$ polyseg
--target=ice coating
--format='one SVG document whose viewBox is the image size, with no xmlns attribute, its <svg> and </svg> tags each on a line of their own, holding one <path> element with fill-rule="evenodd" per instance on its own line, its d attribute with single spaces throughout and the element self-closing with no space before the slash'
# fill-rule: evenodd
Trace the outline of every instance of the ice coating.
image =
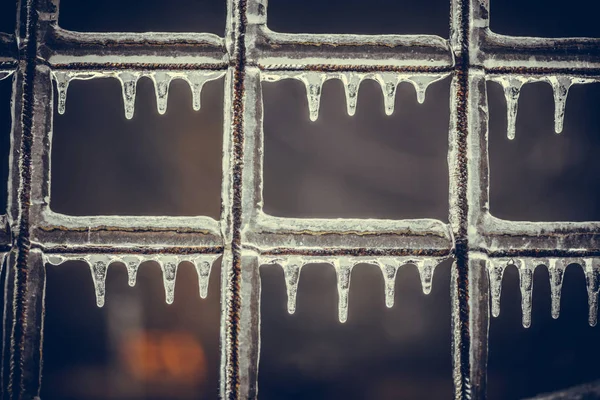
<svg viewBox="0 0 600 400">
<path fill-rule="evenodd" d="M 588 295 L 588 306 L 589 310 L 588 321 L 590 326 L 596 326 L 598 313 L 598 297 L 600 286 L 600 265 L 597 260 L 587 259 L 585 261 L 585 272 L 586 284 Z"/>
<path fill-rule="evenodd" d="M 136 71 L 108 71 L 94 72 L 74 70 L 67 71 L 52 71 L 52 77 L 57 84 L 58 100 L 58 114 L 64 114 L 66 107 L 67 91 L 69 84 L 72 80 L 86 80 L 100 78 L 115 78 L 120 81 L 122 88 L 122 93 L 126 119 L 132 119 L 134 114 L 137 83 L 141 77 L 147 76 L 153 81 L 157 103 L 158 114 L 164 114 L 167 109 L 169 89 L 172 81 L 176 79 L 182 79 L 189 84 L 192 94 L 192 105 L 195 112 L 201 109 L 201 94 L 203 86 L 208 82 L 224 77 L 225 71 L 214 71 L 210 70 L 182 71 L 177 70 L 173 71 L 165 70 L 140 72 Z"/>
<path fill-rule="evenodd" d="M 350 116 L 354 115 L 356 111 L 358 94 L 361 82 L 366 79 L 375 80 L 381 87 L 384 100 L 384 110 L 387 115 L 392 115 L 394 111 L 397 88 L 401 82 L 410 82 L 416 90 L 418 103 L 424 103 L 426 90 L 431 84 L 446 78 L 451 73 L 434 73 L 410 74 L 395 72 L 329 72 L 316 72 L 280 71 L 276 72 L 270 71 L 262 73 L 261 80 L 268 82 L 276 82 L 283 79 L 296 79 L 301 81 L 305 84 L 310 117 L 311 121 L 316 121 L 318 117 L 322 87 L 324 82 L 330 79 L 340 79 L 344 86 L 346 101 L 347 111 Z"/>
<path fill-rule="evenodd" d="M 157 101 L 157 109 L 158 113 L 162 115 L 166 113 L 168 101 L 168 94 L 170 85 L 173 78 L 168 72 L 160 71 L 152 73 L 151 78 L 154 84 L 155 88 L 155 93 Z"/>
<path fill-rule="evenodd" d="M 219 254 L 185 255 L 151 255 L 143 256 L 139 255 L 123 254 L 89 255 L 84 256 L 72 254 L 73 255 L 45 255 L 45 262 L 55 265 L 59 265 L 70 260 L 83 261 L 87 263 L 91 271 L 96 294 L 97 304 L 100 308 L 104 305 L 105 293 L 105 283 L 108 266 L 114 263 L 123 263 L 127 270 L 129 286 L 135 286 L 137 272 L 141 263 L 148 261 L 154 261 L 158 263 L 162 271 L 166 302 L 171 305 L 174 300 L 176 277 L 179 264 L 185 261 L 191 262 L 195 267 L 198 277 L 200 298 L 206 298 L 208 293 L 208 287 L 211 269 Z"/>
</svg>

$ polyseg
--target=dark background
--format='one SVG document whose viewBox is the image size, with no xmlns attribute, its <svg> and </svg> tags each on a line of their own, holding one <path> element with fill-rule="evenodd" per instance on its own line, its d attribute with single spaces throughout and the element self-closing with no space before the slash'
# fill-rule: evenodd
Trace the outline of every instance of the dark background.
<svg viewBox="0 0 600 400">
<path fill-rule="evenodd" d="M 303 84 L 293 80 L 264 84 L 265 120 L 265 210 L 272 215 L 306 217 L 435 218 L 448 221 L 448 78 L 429 88 L 425 104 L 418 105 L 413 88 L 403 83 L 399 88 L 394 115 L 385 116 L 380 88 L 369 80 L 361 86 L 356 116 L 348 117 L 341 82 L 325 83 L 319 121 L 309 122 Z M 359 265 L 353 272 L 348 323 L 338 323 L 335 274 L 331 266 L 309 265 L 302 271 L 296 315 L 288 315 L 282 269 L 270 266 L 262 268 L 262 335 L 259 383 L 261 399 L 452 399 L 449 279 L 450 264 L 438 267 L 431 295 L 423 296 L 415 267 L 402 267 L 397 278 L 396 305 L 390 310 L 384 306 L 382 274 L 373 266 Z M 219 356 L 219 266 L 213 270 L 208 300 L 199 299 L 194 269 L 186 262 L 180 267 L 174 305 L 165 305 L 159 266 L 147 262 L 140 270 L 136 288 L 128 288 L 124 266 L 109 268 L 106 307 L 97 309 L 89 272 L 83 263 L 70 263 L 48 269 L 43 399 L 217 399 Z M 167 115 L 158 116 L 151 82 L 145 78 L 139 82 L 134 120 L 125 120 L 119 83 L 110 79 L 71 83 L 65 116 L 55 115 L 52 161 L 52 210 L 68 214 L 173 215 L 219 215 L 221 171 L 223 79 L 204 86 L 201 112 L 192 111 L 190 89 L 181 81 L 172 82 Z M 505 104 L 500 86 L 489 83 L 491 213 L 507 220 L 600 220 L 597 153 L 600 148 L 600 85 L 573 86 L 568 101 L 563 134 L 553 134 L 553 99 L 549 84 L 531 84 L 522 89 L 515 141 L 506 140 Z M 548 274 L 544 267 L 536 270 L 532 328 L 522 328 L 518 276 L 514 267 L 506 271 L 501 316 L 490 321 L 489 399 L 518 399 L 600 378 L 598 366 L 600 331 L 587 325 L 587 303 L 584 275 L 579 267 L 569 267 L 565 275 L 561 318 L 551 319 Z M 268 8 L 270 29 L 286 32 L 401 34 L 428 33 L 448 37 L 448 1 L 271 0 Z M 225 0 L 144 0 L 107 0 L 101 1 L 61 0 L 60 25 L 67 29 L 86 31 L 204 31 L 222 35 L 225 27 Z M 504 34 L 550 36 L 600 36 L 596 1 L 492 0 L 492 29 Z M 173 333 L 188 335 L 204 350 L 193 380 L 176 374 L 161 364 L 162 376 L 137 380 L 122 358 L 126 335 L 145 330 L 157 336 Z M 10 122 L 10 80 L 0 81 L 0 182 L 7 179 Z M 0 14 L 0 32 L 14 29 L 14 2 L 1 0 L 12 11 Z M 6 187 L 0 188 L 0 207 L 6 207 Z"/>
</svg>

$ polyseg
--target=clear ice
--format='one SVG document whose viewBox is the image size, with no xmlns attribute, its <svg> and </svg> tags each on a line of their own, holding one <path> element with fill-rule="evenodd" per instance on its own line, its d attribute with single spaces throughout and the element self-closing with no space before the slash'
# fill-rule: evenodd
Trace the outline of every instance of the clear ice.
<svg viewBox="0 0 600 400">
<path fill-rule="evenodd" d="M 583 259 L 579 258 L 571 259 L 551 258 L 545 259 L 531 258 L 505 259 L 501 258 L 495 259 L 491 257 L 488 261 L 488 269 L 492 310 L 493 317 L 499 316 L 500 310 L 500 299 L 502 284 L 502 279 L 505 268 L 509 265 L 513 265 L 517 267 L 519 273 L 522 308 L 522 325 L 527 328 L 531 326 L 532 299 L 533 289 L 533 275 L 537 265 L 543 265 L 547 267 L 549 274 L 551 297 L 551 316 L 555 319 L 559 318 L 562 287 L 565 270 L 568 265 L 579 264 L 585 273 L 589 308 L 588 321 L 591 326 L 595 326 L 597 322 L 598 306 L 598 296 L 600 277 L 600 260 L 588 258 Z"/>
<path fill-rule="evenodd" d="M 262 265 L 279 264 L 283 269 L 288 300 L 287 309 L 290 314 L 295 313 L 299 278 L 303 266 L 312 263 L 327 263 L 335 269 L 337 280 L 338 302 L 338 319 L 342 324 L 348 320 L 350 282 L 353 268 L 358 264 L 368 264 L 376 266 L 381 270 L 384 280 L 384 285 L 383 289 L 386 306 L 389 308 L 393 307 L 395 298 L 395 282 L 399 268 L 405 265 L 415 265 L 419 272 L 424 294 L 430 294 L 432 286 L 432 278 L 436 266 L 446 258 L 423 258 L 393 257 L 389 256 L 374 258 L 368 258 L 344 256 L 329 258 L 291 256 L 284 258 L 272 258 L 264 257 L 260 260 Z"/>
<path fill-rule="evenodd" d="M 99 308 L 105 304 L 106 283 L 106 276 L 109 265 L 116 263 L 123 263 L 127 270 L 129 286 L 133 287 L 136 283 L 136 275 L 141 264 L 148 261 L 154 261 L 161 267 L 165 292 L 165 300 L 168 305 L 174 302 L 176 278 L 178 267 L 181 262 L 187 261 L 193 264 L 197 272 L 199 287 L 199 294 L 201 298 L 206 298 L 208 294 L 208 287 L 212 265 L 219 256 L 215 254 L 189 255 L 147 255 L 149 256 L 108 254 L 106 255 L 45 255 L 45 261 L 50 264 L 59 265 L 70 260 L 84 261 L 90 268 L 96 296 L 96 302 Z"/>
</svg>

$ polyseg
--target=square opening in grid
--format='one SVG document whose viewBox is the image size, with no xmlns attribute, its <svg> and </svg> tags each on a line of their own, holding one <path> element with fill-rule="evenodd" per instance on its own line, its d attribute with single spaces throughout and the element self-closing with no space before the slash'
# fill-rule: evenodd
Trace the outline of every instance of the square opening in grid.
<svg viewBox="0 0 600 400">
<path fill-rule="evenodd" d="M 207 299 L 201 299 L 195 270 L 192 264 L 183 261 L 178 268 L 173 304 L 166 305 L 161 270 L 155 262 L 144 262 L 140 265 L 134 287 L 128 287 L 128 274 L 123 264 L 113 263 L 108 268 L 106 287 L 106 302 L 102 308 L 97 307 L 90 270 L 87 264 L 79 261 L 69 261 L 58 266 L 47 265 L 46 309 L 44 325 L 44 352 L 42 398 L 52 400 L 99 399 L 130 400 L 213 400 L 218 390 L 220 353 L 219 348 L 220 302 L 220 269 L 216 263 L 211 273 Z"/>
<path fill-rule="evenodd" d="M 448 167 L 447 162 L 449 111 L 449 87 L 447 79 L 430 86 L 425 104 L 418 104 L 414 89 L 410 83 L 401 82 L 396 91 L 395 109 L 392 115 L 385 115 L 383 96 L 379 84 L 371 80 L 364 80 L 360 87 L 355 115 L 349 116 L 346 109 L 346 101 L 341 82 L 336 79 L 326 81 L 323 88 L 318 119 L 314 123 L 310 119 L 304 85 L 298 81 L 289 79 L 274 83 L 263 83 L 265 147 L 264 156 L 264 211 L 268 214 L 281 217 L 318 218 L 386 218 L 390 219 L 433 218 L 445 221 L 448 215 Z"/>
<path fill-rule="evenodd" d="M 600 10 L 600 3 L 595 0 L 573 0 L 567 2 L 563 0 L 529 0 L 525 1 L 515 0 L 496 0 L 490 2 L 490 27 L 492 31 L 507 35 L 543 37 L 600 37 L 600 26 L 597 22 L 597 17 Z"/>
<path fill-rule="evenodd" d="M 141 2 L 137 0 L 108 0 L 96 1 L 60 0 L 59 24 L 62 28 L 75 31 L 90 32 L 205 32 L 224 36 L 226 15 L 226 0 L 145 0 Z"/>
<path fill-rule="evenodd" d="M 9 163 L 10 141 L 10 137 L 12 125 L 11 107 L 12 85 L 13 82 L 10 76 L 0 81 L 0 215 L 6 214 L 7 208 L 8 187 Z"/>
<path fill-rule="evenodd" d="M 267 9 L 269 29 L 279 32 L 302 33 L 369 34 L 431 34 L 445 37 L 449 37 L 449 2 L 445 0 L 418 1 L 414 2 L 382 0 L 331 0 L 327 1 L 315 0 L 270 0 Z"/>
<path fill-rule="evenodd" d="M 545 82 L 531 83 L 523 85 L 519 99 L 514 141 L 507 138 L 506 106 L 501 86 L 488 81 L 490 117 L 489 127 L 490 181 L 490 211 L 495 216 L 504 219 L 522 221 L 600 221 L 600 191 L 594 183 L 600 173 L 600 166 L 596 161 L 600 145 L 600 118 L 593 105 L 600 101 L 600 84 L 574 85 L 570 88 L 567 100 L 563 131 L 559 134 L 555 134 L 554 103 L 552 87 Z"/>
<path fill-rule="evenodd" d="M 4 2 L 1 6 L 2 12 L 0 12 L 0 32 L 14 34 L 16 25 L 17 12 L 17 8 L 18 0 L 9 0 Z"/>
<path fill-rule="evenodd" d="M 530 398 L 546 393 L 552 393 L 599 380 L 600 374 L 596 361 L 600 355 L 600 348 L 596 345 L 600 339 L 600 330 L 596 327 L 591 327 L 587 322 L 587 296 L 584 273 L 579 265 L 570 264 L 565 271 L 562 289 L 560 317 L 554 320 L 551 315 L 551 299 L 550 280 L 547 268 L 543 266 L 537 266 L 533 278 L 533 288 L 531 326 L 525 329 L 521 323 L 521 300 L 519 284 L 519 274 L 516 267 L 510 266 L 505 270 L 502 290 L 500 316 L 491 319 L 489 328 L 488 395 L 489 400 L 519 399 Z"/>
<path fill-rule="evenodd" d="M 207 82 L 202 90 L 202 105 L 199 111 L 193 111 L 191 87 L 182 79 L 174 79 L 170 85 L 166 114 L 160 115 L 157 111 L 157 102 L 152 81 L 144 77 L 138 81 L 133 119 L 126 119 L 123 103 L 121 85 L 117 79 L 96 79 L 88 81 L 72 81 L 69 86 L 64 116 L 58 114 L 56 100 L 52 146 L 51 209 L 56 212 L 72 215 L 167 215 L 180 216 L 203 215 L 218 219 L 220 215 L 220 192 L 222 176 L 223 79 Z"/>
<path fill-rule="evenodd" d="M 452 392 L 449 315 L 450 311 L 449 291 L 450 273 L 449 263 L 444 263 L 435 270 L 432 293 L 424 296 L 416 267 L 409 265 L 400 267 L 396 281 L 395 305 L 391 308 L 385 307 L 384 282 L 380 269 L 373 265 L 359 264 L 353 268 L 350 287 L 348 320 L 343 324 L 338 321 L 336 275 L 332 266 L 325 264 L 308 264 L 301 269 L 295 314 L 287 314 L 285 280 L 280 266 L 261 266 L 261 350 L 259 374 L 260 395 L 261 399 L 380 399 L 452 398 Z"/>
</svg>

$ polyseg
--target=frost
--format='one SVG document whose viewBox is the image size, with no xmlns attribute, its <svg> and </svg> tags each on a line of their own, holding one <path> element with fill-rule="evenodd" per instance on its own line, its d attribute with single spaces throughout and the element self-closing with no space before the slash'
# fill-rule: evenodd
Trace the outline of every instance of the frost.
<svg viewBox="0 0 600 400">
<path fill-rule="evenodd" d="M 288 299 L 287 309 L 290 314 L 295 313 L 299 278 L 303 266 L 310 263 L 323 263 L 331 265 L 335 269 L 337 280 L 338 304 L 338 318 L 341 323 L 345 323 L 348 319 L 350 286 L 352 270 L 358 264 L 371 264 L 376 266 L 381 270 L 384 280 L 384 296 L 386 305 L 389 309 L 394 306 L 396 277 L 400 267 L 404 265 L 415 265 L 420 273 L 424 294 L 431 293 L 433 274 L 436 266 L 443 261 L 446 257 L 393 257 L 389 256 L 373 258 L 344 256 L 323 258 L 314 256 L 267 257 L 263 256 L 260 261 L 261 265 L 278 264 L 283 268 Z"/>
<path fill-rule="evenodd" d="M 192 263 L 197 271 L 199 286 L 199 293 L 201 298 L 206 298 L 208 293 L 208 285 L 212 266 L 219 255 L 215 254 L 187 255 L 175 255 L 163 254 L 140 256 L 142 255 L 116 254 L 109 254 L 105 255 L 45 255 L 45 262 L 54 265 L 59 265 L 70 260 L 83 261 L 87 263 L 91 271 L 98 307 L 103 307 L 105 300 L 106 288 L 105 284 L 108 267 L 114 263 L 123 263 L 127 269 L 129 286 L 135 286 L 137 272 L 142 262 L 153 261 L 158 263 L 162 271 L 166 303 L 171 305 L 174 300 L 177 270 L 180 263 L 186 261 Z"/>
<path fill-rule="evenodd" d="M 500 314 L 500 300 L 503 272 L 508 265 L 514 265 L 518 269 L 520 281 L 520 289 L 522 301 L 522 322 L 524 327 L 529 328 L 531 323 L 533 284 L 533 273 L 538 265 L 544 265 L 548 268 L 551 294 L 551 314 L 554 319 L 558 318 L 560 314 L 561 293 L 565 269 L 569 264 L 580 264 L 586 276 L 586 283 L 588 295 L 589 313 L 588 321 L 591 326 L 595 326 L 597 322 L 598 304 L 598 296 L 600 277 L 600 260 L 585 258 L 568 259 L 554 258 L 543 259 L 526 257 L 516 259 L 492 258 L 488 260 L 488 271 L 490 283 L 490 292 L 492 307 L 492 313 L 495 318 Z"/>
<path fill-rule="evenodd" d="M 128 120 L 134 117 L 137 83 L 142 77 L 147 76 L 153 81 L 157 103 L 158 114 L 164 114 L 167 109 L 169 89 L 171 82 L 175 79 L 182 79 L 188 83 L 192 92 L 192 105 L 195 112 L 201 109 L 201 92 L 205 83 L 225 76 L 225 71 L 214 71 L 210 70 L 202 71 L 182 71 L 176 70 L 172 71 L 166 70 L 140 72 L 136 71 L 117 71 L 93 72 L 72 70 L 74 71 L 53 71 L 52 76 L 57 85 L 58 101 L 58 114 L 64 114 L 66 109 L 67 93 L 69 83 L 73 80 L 85 80 L 101 78 L 115 78 L 120 81 L 122 88 L 122 93 L 125 115 Z"/>
<path fill-rule="evenodd" d="M 398 85 L 402 82 L 410 82 L 415 89 L 418 103 L 424 103 L 426 91 L 431 84 L 446 78 L 450 73 L 430 73 L 412 74 L 393 72 L 322 72 L 312 71 L 308 72 L 288 71 L 270 71 L 262 73 L 262 80 L 268 82 L 274 82 L 284 79 L 295 79 L 305 83 L 310 120 L 315 122 L 318 118 L 323 83 L 330 79 L 339 79 L 343 82 L 346 99 L 347 112 L 352 117 L 356 112 L 359 88 L 361 83 L 368 78 L 380 84 L 384 100 L 384 110 L 387 116 L 394 113 L 396 92 Z"/>
</svg>

